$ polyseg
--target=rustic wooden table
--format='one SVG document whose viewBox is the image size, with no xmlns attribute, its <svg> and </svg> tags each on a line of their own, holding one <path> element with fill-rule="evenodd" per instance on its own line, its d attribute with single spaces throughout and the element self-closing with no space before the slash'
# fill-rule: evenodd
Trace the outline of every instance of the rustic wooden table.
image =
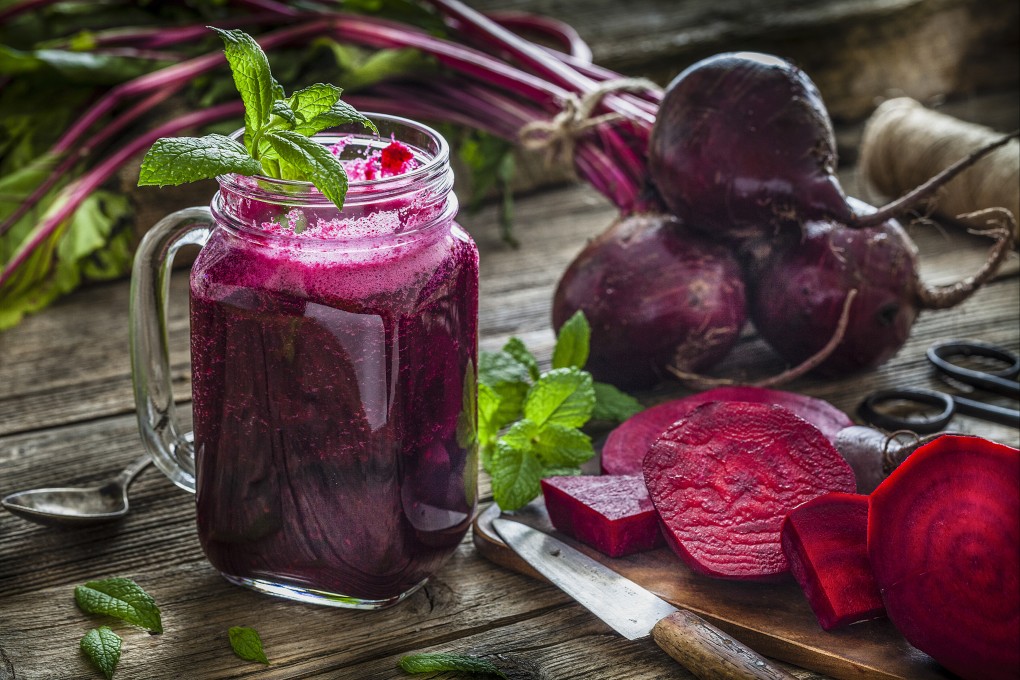
<svg viewBox="0 0 1020 680">
<path fill-rule="evenodd" d="M 346 611 L 285 602 L 226 583 L 203 558 L 195 533 L 193 500 L 152 468 L 132 487 L 132 513 L 118 524 L 62 531 L 33 525 L 5 513 L 0 516 L 0 680 L 97 677 L 77 648 L 80 637 L 97 623 L 75 608 L 72 588 L 88 580 L 112 576 L 130 576 L 152 594 L 163 610 L 165 633 L 156 637 L 125 625 L 117 628 L 125 641 L 117 678 L 331 677 L 336 678 L 398 678 L 398 657 L 411 652 L 439 651 L 513 655 L 531 660 L 548 678 L 639 678 L 684 677 L 683 672 L 650 641 L 626 642 L 554 588 L 495 566 L 477 554 L 468 538 L 436 577 L 423 589 L 395 608 L 378 612 Z M 0 494 L 41 485 L 93 483 L 139 455 L 127 349 L 127 281 L 85 289 L 0 336 Z M 586 187 L 565 187 L 520 200 L 516 218 L 522 245 L 517 251 L 500 243 L 491 210 L 465 220 L 481 249 L 481 348 L 495 349 L 517 334 L 548 363 L 554 338 L 548 324 L 551 293 L 559 274 L 585 241 L 611 222 L 613 209 Z M 977 338 L 1020 351 L 1020 280 L 1014 255 L 998 278 L 956 310 L 922 315 L 909 342 L 892 361 L 875 371 L 839 381 L 802 380 L 787 387 L 826 399 L 850 413 L 869 390 L 894 385 L 938 386 L 922 356 L 931 341 L 949 337 Z M 972 271 L 984 257 L 987 240 L 926 226 L 910 229 L 922 250 L 925 276 L 947 281 Z M 169 325 L 175 393 L 182 403 L 191 398 L 187 350 L 186 277 L 182 271 L 172 281 L 173 304 Z M 781 365 L 749 331 L 724 369 L 732 375 L 761 376 Z M 265 668 L 236 659 L 226 639 L 228 626 L 251 625 L 261 632 L 272 666 Z M 953 426 L 1018 445 L 1018 431 L 959 417 Z M 641 397 L 649 404 L 684 392 L 678 385 L 665 385 Z"/>
<path fill-rule="evenodd" d="M 126 625 L 115 626 L 125 643 L 116 678 L 401 678 L 396 661 L 407 653 L 434 651 L 508 656 L 532 664 L 539 678 L 643 678 L 690 677 L 650 641 L 627 642 L 556 589 L 494 565 L 477 553 L 469 536 L 429 584 L 400 605 L 378 613 L 331 609 L 279 600 L 226 583 L 204 559 L 195 532 L 193 499 L 151 468 L 132 486 L 130 515 L 116 524 L 63 531 L 30 524 L 6 513 L 0 514 L 0 680 L 100 678 L 77 648 L 81 635 L 98 624 L 75 607 L 73 586 L 101 577 L 130 576 L 155 597 L 163 613 L 165 632 L 157 637 Z M 24 488 L 54 485 L 89 485 L 120 469 L 140 453 L 129 370 L 127 318 L 128 282 L 122 281 L 82 290 L 0 336 L 0 496 Z M 513 334 L 523 339 L 547 366 L 551 356 L 550 301 L 557 278 L 584 243 L 611 223 L 614 210 L 591 189 L 564 185 L 517 200 L 516 225 L 522 246 L 516 250 L 500 242 L 493 209 L 462 219 L 481 248 L 481 349 L 496 350 Z M 650 52 L 675 62 L 748 36 L 742 1 L 675 3 L 670 0 L 644 0 L 638 12 L 628 2 L 574 3 L 581 33 L 593 40 L 597 59 L 624 72 L 660 73 L 640 55 Z M 890 362 L 875 371 L 837 381 L 802 379 L 785 387 L 823 398 L 851 414 L 864 396 L 876 388 L 908 385 L 942 389 L 923 357 L 930 342 L 951 337 L 979 339 L 1020 351 L 1020 277 L 1014 253 L 994 281 L 956 310 L 921 315 L 908 343 Z M 985 258 L 987 240 L 954 230 L 919 225 L 910 228 L 922 251 L 923 275 L 944 283 L 972 273 Z M 190 396 L 186 273 L 174 276 L 169 329 L 174 390 L 186 418 Z M 721 370 L 729 376 L 755 379 L 784 368 L 750 329 Z M 225 631 L 235 625 L 253 626 L 262 634 L 271 667 L 243 662 L 232 653 Z M 787 2 L 792 12 L 768 15 L 779 40 L 802 23 L 845 21 L 842 2 L 829 14 L 793 11 L 803 3 Z M 1019 431 L 960 417 L 953 427 L 1018 446 Z M 933 13 L 905 0 L 895 4 L 916 27 L 938 26 Z M 639 395 L 647 405 L 688 392 L 675 383 Z M 515 9 L 557 9 L 557 2 L 514 2 Z M 899 73 L 846 69 L 858 78 L 899 77 Z M 999 86 L 973 69 L 963 75 L 971 82 Z M 861 5 L 890 14 L 889 3 L 869 2 Z M 837 39 L 860 46 L 861 30 Z M 1016 121 L 1015 90 L 1004 109 Z M 821 677 L 803 669 L 790 669 L 801 678 Z M 861 108 L 857 100 L 840 107 L 847 113 Z M 483 508 L 492 496 L 483 477 Z M 951 7 L 970 7 L 976 3 L 958 0 Z M 836 73 L 832 83 L 846 85 L 846 78 Z M 833 47 L 832 31 L 819 38 Z M 874 91 L 845 85 L 843 92 Z"/>
</svg>

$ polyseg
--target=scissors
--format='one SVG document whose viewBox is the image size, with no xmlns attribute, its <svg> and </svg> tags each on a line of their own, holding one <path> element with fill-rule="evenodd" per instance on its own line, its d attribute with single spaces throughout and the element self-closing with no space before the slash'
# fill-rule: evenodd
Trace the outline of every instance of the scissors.
<svg viewBox="0 0 1020 680">
<path fill-rule="evenodd" d="M 934 390 L 913 388 L 880 390 L 871 394 L 863 401 L 858 410 L 859 415 L 871 425 L 890 431 L 911 430 L 919 434 L 930 434 L 944 429 L 955 414 L 959 413 L 1020 429 L 1020 410 L 1007 408 Z M 1000 347 L 975 341 L 950 340 L 934 343 L 926 352 L 928 361 L 943 375 L 975 388 L 1007 396 L 1020 400 L 1020 383 L 1016 378 L 1020 373 L 1020 356 Z M 878 405 L 894 401 L 906 402 L 939 408 L 941 412 L 930 416 L 897 416 L 879 409 Z M 993 371 L 983 371 L 966 368 L 952 362 L 951 358 L 982 357 L 1001 362 L 1006 367 Z"/>
</svg>

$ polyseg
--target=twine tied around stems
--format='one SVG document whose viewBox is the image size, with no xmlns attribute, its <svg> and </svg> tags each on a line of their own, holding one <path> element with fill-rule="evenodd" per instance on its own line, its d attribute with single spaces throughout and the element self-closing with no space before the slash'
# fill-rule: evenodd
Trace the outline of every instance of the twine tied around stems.
<svg viewBox="0 0 1020 680">
<path fill-rule="evenodd" d="M 521 127 L 518 133 L 519 140 L 523 147 L 530 150 L 545 150 L 548 165 L 563 164 L 571 167 L 577 139 L 587 131 L 605 123 L 627 119 L 624 115 L 614 112 L 593 116 L 594 111 L 605 96 L 617 92 L 661 89 L 655 82 L 644 78 L 619 78 L 606 81 L 582 97 L 571 93 L 564 98 L 561 111 L 550 120 L 533 121 Z"/>
</svg>

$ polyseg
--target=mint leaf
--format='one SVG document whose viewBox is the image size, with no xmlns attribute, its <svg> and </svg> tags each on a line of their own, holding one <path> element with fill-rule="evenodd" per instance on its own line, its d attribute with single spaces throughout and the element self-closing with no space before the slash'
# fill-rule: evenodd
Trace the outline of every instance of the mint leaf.
<svg viewBox="0 0 1020 680">
<path fill-rule="evenodd" d="M 135 582 L 126 578 L 111 578 L 89 582 L 75 588 L 75 601 L 85 613 L 109 615 L 140 627 L 154 633 L 159 633 L 163 631 L 160 612 L 153 599 Z"/>
<path fill-rule="evenodd" d="M 269 665 L 269 661 L 263 649 L 261 638 L 255 629 L 247 627 L 231 627 L 228 632 L 229 639 L 233 650 L 238 657 L 245 660 Z"/>
<path fill-rule="evenodd" d="M 102 627 L 88 631 L 80 641 L 80 648 L 94 665 L 103 673 L 107 680 L 111 680 L 115 669 L 120 657 L 122 639 L 107 626 Z"/>
<path fill-rule="evenodd" d="M 350 105 L 342 101 L 336 101 L 328 110 L 319 114 L 296 127 L 295 131 L 305 135 L 311 135 L 328 128 L 335 127 L 351 123 L 359 123 L 364 127 L 378 134 L 378 129 L 374 123 Z"/>
<path fill-rule="evenodd" d="M 576 368 L 559 368 L 547 372 L 529 389 L 523 408 L 525 417 L 542 427 L 548 423 L 552 423 L 571 427 L 581 427 L 590 417 L 595 405 L 595 396 L 591 374 Z"/>
<path fill-rule="evenodd" d="M 266 139 L 279 158 L 302 173 L 307 181 L 311 181 L 319 191 L 340 209 L 343 205 L 348 186 L 347 176 L 342 165 L 329 149 L 295 131 L 277 130 L 267 134 Z"/>
<path fill-rule="evenodd" d="M 283 100 L 277 100 L 273 102 L 271 111 L 273 115 L 278 117 L 286 122 L 291 129 L 296 124 L 298 119 L 296 114 Z"/>
<path fill-rule="evenodd" d="M 497 675 L 502 678 L 508 677 L 492 663 L 484 659 L 472 656 L 442 653 L 426 653 L 401 657 L 399 667 L 407 673 L 428 673 L 444 671 L 456 671 L 472 673 L 485 673 Z"/>
<path fill-rule="evenodd" d="M 554 369 L 570 367 L 583 368 L 588 360 L 591 329 L 583 313 L 579 310 L 567 320 L 559 330 L 551 364 Z"/>
<path fill-rule="evenodd" d="M 504 510 L 515 510 L 521 508 L 541 493 L 540 481 L 542 471 L 540 462 L 529 450 L 511 446 L 502 437 L 497 443 L 496 450 L 491 461 L 492 490 L 495 502 Z"/>
<path fill-rule="evenodd" d="M 204 179 L 211 179 L 223 174 L 232 173 L 251 176 L 261 174 L 263 170 L 261 163 L 250 156 L 241 144 L 223 135 L 212 134 L 199 138 L 180 137 L 176 138 L 163 138 L 156 141 L 143 158 L 137 186 L 159 186 L 176 185 Z"/>
<path fill-rule="evenodd" d="M 590 437 L 576 428 L 550 423 L 538 431 L 533 439 L 533 450 L 538 457 L 544 468 L 575 468 L 590 459 L 594 454 L 594 449 Z"/>
<path fill-rule="evenodd" d="M 531 453 L 536 439 L 541 428 L 531 420 L 524 418 L 514 423 L 504 435 L 500 439 L 500 441 L 513 448 Z"/>
<path fill-rule="evenodd" d="M 267 57 L 256 41 L 249 35 L 237 29 L 227 30 L 209 27 L 221 37 L 225 46 L 225 55 L 231 69 L 235 85 L 242 99 L 245 110 L 245 146 L 251 154 L 255 152 L 252 146 L 253 138 L 269 121 L 273 103 L 276 99 L 276 84 L 271 72 Z"/>
<path fill-rule="evenodd" d="M 498 434 L 499 430 L 505 423 L 498 422 L 496 416 L 500 409 L 501 398 L 494 389 L 483 383 L 478 383 L 478 395 L 477 399 L 478 417 L 478 434 L 479 442 L 484 446 L 492 443 Z"/>
<path fill-rule="evenodd" d="M 317 83 L 293 93 L 285 102 L 286 106 L 292 111 L 301 123 L 305 123 L 330 110 L 339 100 L 342 90 L 334 85 Z"/>
<path fill-rule="evenodd" d="M 615 387 L 607 383 L 595 382 L 593 385 L 596 398 L 596 404 L 591 419 L 622 422 L 644 409 L 638 400 Z"/>
<path fill-rule="evenodd" d="M 531 375 L 528 366 L 506 351 L 496 352 L 481 351 L 479 358 L 479 372 L 478 377 L 479 381 L 495 388 L 504 383 L 518 383 L 527 385 L 531 379 Z"/>
<path fill-rule="evenodd" d="M 512 357 L 521 364 L 527 367 L 531 380 L 538 380 L 540 373 L 538 365 L 536 360 L 532 353 L 526 348 L 522 340 L 516 337 L 511 337 L 504 346 L 502 351 Z"/>
</svg>

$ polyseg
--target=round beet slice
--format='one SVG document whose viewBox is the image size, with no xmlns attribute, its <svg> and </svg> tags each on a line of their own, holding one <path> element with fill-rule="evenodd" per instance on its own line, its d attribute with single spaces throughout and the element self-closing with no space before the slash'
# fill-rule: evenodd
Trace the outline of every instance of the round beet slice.
<svg viewBox="0 0 1020 680">
<path fill-rule="evenodd" d="M 1020 677 L 1020 451 L 979 437 L 945 435 L 914 451 L 869 497 L 868 554 L 891 621 L 911 644 L 923 651 L 963 678 L 990 680 Z"/>
<path fill-rule="evenodd" d="M 695 572 L 715 577 L 748 580 L 774 580 L 788 571 L 788 562 L 782 551 L 780 536 L 782 523 L 787 513 L 804 502 L 833 491 L 852 492 L 856 489 L 852 470 L 829 441 L 818 429 L 783 406 L 742 402 L 710 402 L 698 407 L 660 436 L 651 447 L 643 462 L 643 472 L 650 496 L 664 526 L 667 543 Z"/>
<path fill-rule="evenodd" d="M 603 474 L 620 475 L 639 474 L 643 460 L 653 442 L 674 423 L 702 404 L 712 401 L 735 401 L 774 404 L 786 407 L 819 429 L 833 443 L 839 431 L 854 424 L 847 415 L 826 401 L 797 393 L 750 386 L 725 386 L 665 402 L 636 414 L 610 432 L 601 452 L 601 466 Z"/>
</svg>

